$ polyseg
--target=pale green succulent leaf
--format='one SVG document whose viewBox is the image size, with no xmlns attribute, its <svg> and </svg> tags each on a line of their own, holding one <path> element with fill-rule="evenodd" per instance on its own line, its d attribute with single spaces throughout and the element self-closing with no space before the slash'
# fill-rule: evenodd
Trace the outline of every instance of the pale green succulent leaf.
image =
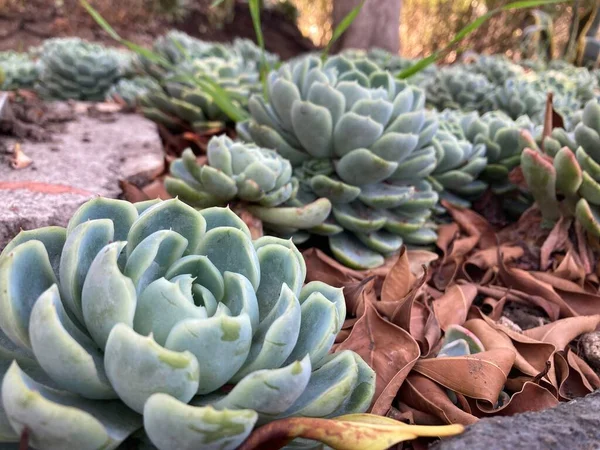
<svg viewBox="0 0 600 450">
<path fill-rule="evenodd" d="M 348 267 L 360 270 L 378 267 L 384 263 L 384 258 L 380 253 L 373 251 L 360 242 L 357 238 L 350 234 L 345 233 L 339 233 L 329 237 L 329 245 L 332 252 L 338 260 Z"/>
<path fill-rule="evenodd" d="M 593 236 L 600 237 L 600 209 L 596 206 L 590 205 L 585 198 L 581 198 L 576 205 L 575 216 L 584 229 Z"/>
<path fill-rule="evenodd" d="M 215 410 L 212 406 L 198 407 L 191 406 L 177 400 L 167 394 L 157 393 L 149 398 L 144 407 L 144 426 L 153 444 L 160 450 L 170 450 L 174 448 L 182 450 L 195 450 L 200 448 L 208 450 L 235 450 L 250 435 L 258 418 L 257 412 L 249 409 L 237 410 Z"/>
<path fill-rule="evenodd" d="M 336 125 L 333 134 L 333 143 L 335 154 L 340 157 L 345 156 L 353 150 L 361 148 L 368 148 L 379 139 L 383 132 L 384 126 L 369 116 L 360 115 L 354 112 L 348 112 L 342 116 Z M 368 100 L 362 100 L 356 104 L 358 105 Z M 314 155 L 318 157 L 324 157 L 330 155 Z"/>
<path fill-rule="evenodd" d="M 50 226 L 27 231 L 22 230 L 8 243 L 0 254 L 0 257 L 7 254 L 19 245 L 32 240 L 37 240 L 42 242 L 47 251 L 50 263 L 57 278 L 59 277 L 59 270 L 61 254 L 66 240 L 66 228 L 55 226 Z"/>
<path fill-rule="evenodd" d="M 215 228 L 207 232 L 200 242 L 197 252 L 198 254 L 207 256 L 208 258 L 223 275 L 227 271 L 243 274 L 257 290 L 260 283 L 260 270 L 258 257 L 250 239 L 244 232 L 232 227 L 223 227 L 221 228 Z"/>
<path fill-rule="evenodd" d="M 576 152 L 577 161 L 583 170 L 589 174 L 595 181 L 600 181 L 600 164 L 592 159 L 585 151 L 582 147 L 579 147 Z"/>
<path fill-rule="evenodd" d="M 206 227 L 206 222 L 199 212 L 177 199 L 170 199 L 158 203 L 144 211 L 133 224 L 127 236 L 127 256 L 129 257 L 135 248 L 147 237 L 157 231 L 162 230 L 172 230 L 187 239 L 188 243 L 186 254 L 194 253 L 198 246 L 204 234 Z"/>
<path fill-rule="evenodd" d="M 395 172 L 398 167 L 397 163 L 384 160 L 365 148 L 362 148 L 353 150 L 342 157 L 336 165 L 336 172 L 342 180 L 349 184 L 358 186 L 380 182 L 388 178 Z"/>
<path fill-rule="evenodd" d="M 19 347 L 30 349 L 31 345 L 28 332 L 31 310 L 40 295 L 57 282 L 46 249 L 41 241 L 32 240 L 16 246 L 13 250 L 0 257 L 0 307 L 2 311 L 0 315 L 0 327 L 10 340 Z"/>
<path fill-rule="evenodd" d="M 355 233 L 355 236 L 365 245 L 369 248 L 382 254 L 387 255 L 397 251 L 401 248 L 403 241 L 401 236 L 385 230 L 380 230 L 369 233 Z"/>
<path fill-rule="evenodd" d="M 389 209 L 399 206 L 403 203 L 411 198 L 415 190 L 413 186 L 398 186 L 386 183 L 378 183 L 365 186 L 362 187 L 359 200 L 366 205 L 376 209 Z"/>
<path fill-rule="evenodd" d="M 261 322 L 254 335 L 249 355 L 241 370 L 233 377 L 232 381 L 236 382 L 255 371 L 280 367 L 292 352 L 297 342 L 300 328 L 301 308 L 297 298 L 289 287 L 284 284 L 281 288 L 280 295 L 277 302 Z M 259 313 L 261 308 L 259 303 Z"/>
<path fill-rule="evenodd" d="M 377 140 L 370 148 L 373 153 L 382 158 L 388 161 L 393 161 L 399 163 L 403 161 L 412 154 L 413 151 L 417 148 L 418 140 L 418 135 L 405 133 L 387 132 Z"/>
<path fill-rule="evenodd" d="M 293 255 L 299 263 L 301 270 L 303 280 L 306 277 L 307 269 L 306 263 L 304 258 L 302 254 L 298 249 L 291 241 L 290 239 L 283 239 L 278 237 L 266 235 L 258 239 L 253 242 L 254 246 L 257 251 L 261 248 L 272 244 L 276 244 L 291 250 Z"/>
<path fill-rule="evenodd" d="M 61 297 L 66 306 L 77 318 L 80 322 L 84 322 L 81 299 L 84 282 L 93 261 L 102 248 L 114 240 L 114 231 L 113 222 L 108 219 L 94 219 L 82 223 L 78 225 L 68 233 L 61 257 L 60 268 L 60 277 Z"/>
<path fill-rule="evenodd" d="M 579 194 L 584 198 L 591 204 L 596 205 L 600 205 L 600 184 L 594 180 L 587 172 L 583 172 L 581 180 L 581 184 L 579 188 Z"/>
<path fill-rule="evenodd" d="M 402 236 L 406 244 L 419 245 L 429 245 L 434 244 L 437 240 L 437 235 L 433 229 L 427 228 L 422 228 L 418 230 L 407 234 Z"/>
<path fill-rule="evenodd" d="M 234 316 L 241 315 L 248 315 L 250 322 L 253 335 L 258 328 L 259 322 L 259 306 L 255 291 L 249 280 L 241 274 L 229 272 L 225 272 L 224 277 L 224 294 L 222 303 L 227 306 Z"/>
<path fill-rule="evenodd" d="M 358 354 L 351 352 L 358 370 L 358 377 L 353 387 L 352 392 L 338 409 L 330 414 L 329 418 L 342 416 L 349 413 L 360 412 L 366 412 L 370 407 L 375 391 L 375 372 Z M 323 364 L 328 361 L 328 358 L 335 359 L 345 352 L 339 352 L 328 356 L 320 363 Z"/>
<path fill-rule="evenodd" d="M 201 255 L 189 255 L 180 259 L 172 265 L 164 275 L 166 279 L 171 280 L 178 276 L 188 274 L 194 278 L 194 282 L 208 288 L 217 301 L 221 301 L 224 294 L 224 285 L 223 276 L 217 267 L 211 261 L 208 257 Z"/>
<path fill-rule="evenodd" d="M 193 280 L 190 275 L 180 275 L 171 282 L 162 277 L 148 285 L 140 295 L 132 324 L 135 331 L 145 337 L 152 333 L 154 340 L 163 347 L 173 327 L 185 319 L 207 319 L 207 313 L 204 307 L 195 305 L 192 296 L 192 286 Z"/>
<path fill-rule="evenodd" d="M 24 373 L 15 361 L 4 377 L 2 384 L 2 394 L 3 404 L 9 421 L 17 434 L 20 435 L 26 427 L 29 431 L 29 443 L 32 447 L 53 450 L 63 450 L 69 448 L 87 450 L 105 449 L 110 450 L 114 449 L 132 433 L 142 425 L 142 418 L 124 406 L 121 402 L 111 401 L 100 402 L 83 399 L 82 397 L 65 392 L 54 390 L 37 383 Z"/>
<path fill-rule="evenodd" d="M 284 367 L 254 371 L 239 381 L 229 394 L 213 405 L 217 409 L 252 409 L 260 415 L 277 415 L 287 410 L 300 396 L 307 386 L 311 375 L 311 361 L 307 355 L 300 361 L 296 361 Z"/>
<path fill-rule="evenodd" d="M 562 193 L 569 196 L 574 195 L 580 187 L 582 183 L 582 170 L 578 162 L 574 153 L 567 147 L 563 147 L 556 154 L 554 158 L 554 166 L 556 170 L 556 188 Z"/>
<path fill-rule="evenodd" d="M 176 232 L 167 229 L 163 229 L 155 232 L 147 237 L 131 252 L 124 269 L 124 274 L 131 279 L 138 295 L 152 282 L 164 276 L 169 268 L 182 257 L 188 245 L 188 240 Z"/>
<path fill-rule="evenodd" d="M 37 361 L 58 386 L 87 398 L 94 399 L 114 399 L 119 398 L 112 388 L 104 370 L 103 356 L 96 344 L 73 323 L 66 313 L 60 299 L 58 288 L 54 285 L 40 296 L 32 310 L 30 321 L 30 336 L 32 348 Z"/>
<path fill-rule="evenodd" d="M 166 349 L 155 342 L 151 336 L 145 337 L 138 334 L 130 328 L 123 324 L 117 324 L 112 330 L 107 341 L 104 358 L 106 373 L 114 389 L 125 404 L 138 413 L 142 413 L 145 401 L 153 394 L 159 392 L 168 394 L 184 402 L 190 401 L 198 389 L 200 375 L 198 362 L 195 356 L 189 352 L 177 352 Z"/>
<path fill-rule="evenodd" d="M 370 208 L 359 202 L 355 202 L 350 204 L 341 204 L 333 207 L 333 214 L 337 222 L 343 226 L 347 230 L 365 233 L 375 231 L 382 228 L 385 225 L 386 219 L 384 215 L 382 215 L 381 211 Z"/>
<path fill-rule="evenodd" d="M 600 161 L 600 138 L 599 131 L 593 129 L 582 124 L 576 127 L 574 132 L 577 145 L 583 147 L 589 155 L 597 161 Z"/>
<path fill-rule="evenodd" d="M 333 124 L 332 117 L 328 110 L 324 107 L 304 101 L 295 101 L 292 107 L 291 118 L 294 132 L 306 152 L 310 155 L 316 158 L 323 158 L 330 157 L 332 153 L 332 142 Z"/>
<path fill-rule="evenodd" d="M 238 187 L 233 179 L 223 172 L 210 166 L 206 165 L 202 167 L 201 175 L 202 189 L 213 197 L 218 199 L 223 203 L 225 203 L 235 198 L 235 197 L 238 192 Z"/>
<path fill-rule="evenodd" d="M 328 199 L 334 203 L 348 203 L 356 199 L 362 190 L 358 187 L 349 185 L 338 180 L 335 180 L 325 175 L 316 175 L 310 179 L 310 186 L 314 193 L 319 197 L 323 197 Z"/>
<path fill-rule="evenodd" d="M 116 242 L 107 245 L 101 250 L 91 264 L 82 289 L 82 315 L 88 332 L 99 348 L 104 349 L 109 334 L 115 323 L 124 323 L 132 327 L 136 306 L 136 293 L 135 286 L 131 279 L 121 272 L 118 265 L 119 256 L 126 243 L 122 242 Z"/>
<path fill-rule="evenodd" d="M 182 321 L 173 327 L 166 340 L 165 347 L 171 350 L 182 352 L 187 350 L 196 356 L 199 363 L 200 371 L 199 394 L 207 394 L 218 389 L 229 381 L 243 365 L 249 353 L 252 339 L 252 330 L 250 319 L 244 312 L 241 316 L 230 317 L 223 315 L 202 320 L 190 318 Z M 224 357 L 215 357 L 215 355 L 224 355 Z"/>
<path fill-rule="evenodd" d="M 214 228 L 221 227 L 231 227 L 236 228 L 245 233 L 250 239 L 251 237 L 250 230 L 243 220 L 238 216 L 229 208 L 215 207 L 211 208 L 206 208 L 201 210 L 200 213 L 206 221 L 206 231 L 210 231 Z"/>
<path fill-rule="evenodd" d="M 551 221 L 557 220 L 560 214 L 558 202 L 556 198 L 556 171 L 552 163 L 547 161 L 536 151 L 526 148 L 521 155 L 521 165 L 524 177 L 531 192 L 545 219 Z"/>
<path fill-rule="evenodd" d="M 114 225 L 114 240 L 126 240 L 128 231 L 133 223 L 138 218 L 138 213 L 134 205 L 126 201 L 113 199 L 102 197 L 97 197 L 83 204 L 74 214 L 70 220 L 67 229 L 67 234 L 71 235 L 75 228 L 79 225 L 88 221 L 98 219 L 110 219 Z"/>
<path fill-rule="evenodd" d="M 414 111 L 403 114 L 399 116 L 386 128 L 386 132 L 409 133 L 413 133 L 416 131 L 421 130 L 425 122 L 426 117 L 423 111 Z"/>
<path fill-rule="evenodd" d="M 300 92 L 295 84 L 282 78 L 278 78 L 275 82 L 270 85 L 270 99 L 275 111 L 281 120 L 286 129 L 290 130 L 293 129 L 293 122 L 292 113 L 294 102 L 301 100 Z"/>
<path fill-rule="evenodd" d="M 331 209 L 331 202 L 325 198 L 320 198 L 308 204 L 298 207 L 266 207 L 254 205 L 248 205 L 247 210 L 266 224 L 282 227 L 286 227 L 298 229 L 306 229 L 318 226 L 329 216 Z"/>
<path fill-rule="evenodd" d="M 331 116 L 334 127 L 339 121 L 346 109 L 346 99 L 343 94 L 333 87 L 325 83 L 317 82 L 312 84 L 308 93 L 307 100 L 310 102 L 323 107 L 327 109 Z"/>
</svg>

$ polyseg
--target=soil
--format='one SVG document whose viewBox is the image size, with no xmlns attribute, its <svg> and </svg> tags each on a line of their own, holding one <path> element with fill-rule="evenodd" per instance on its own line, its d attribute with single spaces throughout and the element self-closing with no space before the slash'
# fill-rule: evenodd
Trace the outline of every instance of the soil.
<svg viewBox="0 0 600 450">
<path fill-rule="evenodd" d="M 31 47 L 39 46 L 45 39 L 56 37 L 74 36 L 111 45 L 116 44 L 92 19 L 77 0 L 64 0 L 61 7 L 55 0 L 29 0 L 14 6 L 0 7 L 0 51 L 9 50 L 24 51 Z M 247 3 L 239 2 L 235 5 L 233 17 L 218 26 L 210 21 L 207 11 L 213 1 L 201 0 L 192 4 L 187 16 L 180 22 L 169 22 L 166 18 L 142 11 L 132 11 L 124 1 L 122 5 L 106 5 L 102 8 L 102 2 L 92 2 L 103 16 L 116 30 L 122 37 L 140 45 L 149 46 L 155 38 L 173 28 L 179 29 L 195 37 L 209 41 L 228 42 L 237 37 L 243 37 L 257 41 Z M 282 59 L 287 59 L 315 49 L 311 41 L 303 36 L 297 27 L 282 12 L 265 10 L 261 13 L 261 21 L 267 50 L 279 54 Z"/>
</svg>

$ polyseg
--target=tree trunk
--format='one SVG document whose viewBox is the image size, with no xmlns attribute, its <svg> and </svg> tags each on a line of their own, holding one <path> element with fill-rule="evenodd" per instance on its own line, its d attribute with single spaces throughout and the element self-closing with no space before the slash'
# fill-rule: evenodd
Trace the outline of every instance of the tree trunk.
<svg viewBox="0 0 600 450">
<path fill-rule="evenodd" d="M 334 47 L 334 51 L 350 48 L 368 49 L 375 47 L 381 48 L 397 54 L 400 48 L 399 32 L 401 0 L 366 0 L 362 9 L 352 24 L 339 39 Z M 352 9 L 360 4 L 360 0 L 333 0 L 333 15 L 332 20 L 334 29 Z"/>
</svg>

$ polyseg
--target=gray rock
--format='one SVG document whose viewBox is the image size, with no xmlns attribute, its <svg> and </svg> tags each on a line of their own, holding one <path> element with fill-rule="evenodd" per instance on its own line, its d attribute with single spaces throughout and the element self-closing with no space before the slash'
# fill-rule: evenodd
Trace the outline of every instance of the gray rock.
<svg viewBox="0 0 600 450">
<path fill-rule="evenodd" d="M 581 336 L 579 340 L 579 345 L 582 349 L 584 358 L 591 367 L 600 375 L 600 331 L 595 332 L 587 333 Z"/>
<path fill-rule="evenodd" d="M 52 225 L 66 225 L 73 212 L 86 200 L 97 195 L 117 198 L 121 193 L 118 180 L 126 180 L 139 185 L 150 180 L 164 169 L 164 159 L 161 141 L 154 123 L 138 115 L 132 114 L 116 114 L 113 121 L 95 119 L 85 114 L 79 114 L 77 120 L 67 123 L 65 132 L 54 136 L 52 142 L 22 142 L 21 150 L 34 161 L 28 168 L 16 170 L 9 166 L 10 154 L 0 164 L 0 250 L 21 229 L 29 229 Z M 5 139 L 5 146 L 10 149 L 14 148 L 15 140 Z"/>
<path fill-rule="evenodd" d="M 483 419 L 467 428 L 465 432 L 461 435 L 439 441 L 430 446 L 430 450 L 475 450 L 479 449 L 492 450 L 583 450 L 600 449 L 600 390 L 582 398 L 560 404 L 554 408 L 538 412 L 530 412 L 507 417 L 497 417 Z"/>
</svg>

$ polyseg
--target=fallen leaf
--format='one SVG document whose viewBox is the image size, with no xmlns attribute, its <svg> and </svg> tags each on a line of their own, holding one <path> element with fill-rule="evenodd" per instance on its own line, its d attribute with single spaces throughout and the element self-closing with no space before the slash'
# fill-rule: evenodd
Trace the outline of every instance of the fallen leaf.
<svg viewBox="0 0 600 450">
<path fill-rule="evenodd" d="M 170 194 L 166 190 L 164 186 L 164 179 L 157 179 L 152 182 L 141 189 L 148 197 L 150 199 L 157 199 L 166 200 L 172 198 Z"/>
<path fill-rule="evenodd" d="M 462 229 L 470 236 L 478 236 L 480 239 L 479 244 L 480 248 L 484 249 L 496 245 L 496 235 L 494 230 L 487 220 L 472 210 L 458 207 L 442 199 L 441 203 L 448 211 L 459 226 Z"/>
<path fill-rule="evenodd" d="M 476 417 L 462 410 L 452 403 L 445 390 L 433 381 L 417 373 L 411 373 L 407 378 L 400 391 L 398 397 L 401 402 L 417 410 L 439 418 L 442 423 L 468 425 L 479 421 Z"/>
<path fill-rule="evenodd" d="M 588 316 L 570 317 L 553 322 L 546 325 L 530 329 L 524 331 L 524 335 L 542 342 L 553 344 L 557 350 L 562 350 L 575 338 L 582 334 L 594 331 L 600 323 L 600 315 Z"/>
<path fill-rule="evenodd" d="M 255 450 L 277 449 L 281 448 L 297 437 L 321 442 L 331 447 L 341 450 L 385 450 L 400 442 L 417 439 L 419 437 L 443 437 L 456 435 L 462 433 L 465 428 L 461 425 L 429 426 L 411 425 L 386 417 L 369 414 L 352 414 L 330 419 L 322 419 L 302 417 L 283 419 L 274 421 L 257 429 L 240 445 L 239 450 Z"/>
<path fill-rule="evenodd" d="M 123 193 L 124 198 L 131 203 L 135 203 L 144 201 L 152 199 L 142 190 L 135 185 L 125 180 L 120 180 L 119 185 Z"/>
<path fill-rule="evenodd" d="M 306 262 L 307 269 L 306 282 L 317 281 L 321 281 L 335 287 L 343 287 L 348 284 L 362 280 L 360 272 L 346 267 L 320 250 L 315 248 L 309 248 L 302 253 Z"/>
<path fill-rule="evenodd" d="M 558 405 L 559 401 L 549 390 L 531 381 L 526 381 L 520 391 L 516 392 L 510 396 L 509 402 L 497 408 L 490 408 L 489 404 L 478 401 L 476 403 L 477 409 L 483 413 L 498 416 L 510 416 L 515 414 L 533 411 L 541 411 Z"/>
<path fill-rule="evenodd" d="M 376 372 L 376 388 L 373 405 L 379 402 L 379 409 L 383 408 L 382 403 L 387 404 L 388 410 L 396 392 L 385 391 L 386 398 L 380 400 L 379 398 L 392 380 L 400 387 L 404 378 L 395 376 L 400 372 L 405 372 L 406 376 L 416 362 L 420 355 L 419 346 L 409 333 L 396 325 L 383 319 L 376 310 L 372 301 L 366 301 L 365 306 L 365 311 L 361 318 L 355 324 L 348 338 L 336 348 L 336 352 L 344 350 L 354 350 Z"/>
<path fill-rule="evenodd" d="M 550 265 L 550 257 L 553 252 L 563 249 L 569 237 L 568 233 L 572 223 L 572 220 L 561 216 L 544 242 L 540 250 L 540 270 L 546 270 Z"/>
<path fill-rule="evenodd" d="M 410 291 L 415 281 L 415 278 L 410 269 L 410 265 L 406 248 L 403 245 L 398 259 L 385 278 L 382 285 L 381 292 L 381 301 L 385 302 L 390 301 L 396 301 L 406 296 Z"/>
<path fill-rule="evenodd" d="M 432 302 L 434 312 L 441 329 L 445 331 L 449 326 L 454 324 L 461 325 L 465 322 L 470 307 L 477 294 L 477 287 L 471 284 L 464 284 L 460 285 L 454 285 L 449 288 L 443 296 Z"/>
<path fill-rule="evenodd" d="M 9 162 L 11 167 L 16 170 L 23 169 L 29 167 L 33 163 L 33 159 L 26 155 L 21 148 L 21 143 L 15 143 L 13 152 Z"/>
<path fill-rule="evenodd" d="M 471 398 L 485 400 L 492 404 L 496 403 L 516 358 L 516 353 L 512 350 L 501 348 L 470 355 L 457 357 L 444 357 L 420 360 L 414 365 L 413 370 L 429 378 L 439 384 L 451 390 Z"/>
</svg>

